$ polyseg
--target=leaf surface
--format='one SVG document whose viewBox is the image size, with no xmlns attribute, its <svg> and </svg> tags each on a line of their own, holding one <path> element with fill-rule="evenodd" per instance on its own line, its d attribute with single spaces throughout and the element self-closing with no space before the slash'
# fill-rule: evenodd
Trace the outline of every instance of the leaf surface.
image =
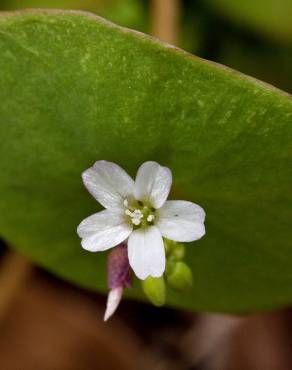
<svg viewBox="0 0 292 370">
<path fill-rule="evenodd" d="M 292 227 L 291 187 L 292 171 L 292 102 L 290 96 L 272 87 L 223 67 L 200 59 L 144 35 L 118 27 L 88 13 L 61 11 L 33 11 L 1 14 L 0 20 L 0 234 L 8 242 L 36 262 L 68 280 L 90 289 L 105 291 L 105 253 L 92 253 L 82 250 L 76 229 L 81 220 L 100 209 L 97 203 L 84 188 L 81 179 L 81 172 L 100 159 L 111 160 L 122 166 L 133 176 L 141 162 L 154 160 L 173 169 L 174 181 L 171 198 L 194 201 L 205 208 L 207 235 L 199 241 L 186 246 L 187 261 L 193 269 L 194 281 L 192 291 L 184 294 L 168 291 L 167 303 L 182 308 L 207 311 L 242 312 L 274 308 L 292 303 Z M 138 285 L 128 293 L 135 298 L 142 298 Z"/>
</svg>

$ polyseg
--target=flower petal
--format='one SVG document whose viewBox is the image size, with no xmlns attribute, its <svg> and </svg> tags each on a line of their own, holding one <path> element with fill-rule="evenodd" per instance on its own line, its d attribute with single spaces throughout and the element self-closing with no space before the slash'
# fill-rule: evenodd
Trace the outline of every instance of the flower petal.
<svg viewBox="0 0 292 370">
<path fill-rule="evenodd" d="M 110 291 L 108 295 L 107 302 L 106 310 L 104 316 L 104 321 L 106 321 L 113 315 L 117 308 L 121 300 L 123 292 L 123 288 L 122 286 L 111 290 Z"/>
<path fill-rule="evenodd" d="M 108 210 L 105 210 L 98 213 L 94 214 L 83 220 L 77 228 L 77 232 L 80 237 L 83 238 L 81 244 L 84 249 L 94 252 L 97 251 L 103 251 L 115 246 L 119 244 L 125 240 L 130 234 L 132 230 L 132 225 L 126 222 L 125 218 L 123 213 L 119 212 L 119 213 Z"/>
<path fill-rule="evenodd" d="M 149 226 L 149 227 L 137 229 L 130 236 L 128 242 L 128 253 L 129 261 L 130 265 L 138 278 L 144 280 L 149 276 L 156 277 L 160 277 L 163 273 L 165 269 L 165 252 L 162 237 L 157 227 L 153 226 Z"/>
<path fill-rule="evenodd" d="M 185 201 L 167 201 L 158 211 L 157 217 L 158 219 L 157 226 L 160 230 L 163 236 L 174 241 L 185 242 L 189 242 L 200 239 L 205 233 L 204 221 L 205 219 L 205 212 L 201 207 L 191 202 Z"/>
<path fill-rule="evenodd" d="M 90 168 L 83 172 L 82 176 L 84 184 L 88 190 L 98 202 L 106 208 L 119 208 L 123 206 L 124 199 L 130 196 L 133 196 L 134 188 L 134 181 L 121 167 L 114 163 L 101 160 L 103 161 L 98 161 Z"/>
<path fill-rule="evenodd" d="M 158 163 L 149 161 L 142 164 L 138 170 L 135 182 L 135 199 L 143 201 L 149 201 L 154 208 L 159 208 L 163 205 L 167 198 L 169 194 L 172 182 L 172 174 L 169 168 L 160 166 Z"/>
</svg>

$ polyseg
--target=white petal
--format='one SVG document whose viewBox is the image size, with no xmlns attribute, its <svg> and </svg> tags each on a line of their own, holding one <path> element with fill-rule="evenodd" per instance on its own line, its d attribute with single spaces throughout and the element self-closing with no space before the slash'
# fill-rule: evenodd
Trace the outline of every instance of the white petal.
<svg viewBox="0 0 292 370">
<path fill-rule="evenodd" d="M 122 213 L 113 212 L 109 210 L 105 210 L 98 213 L 92 215 L 82 221 L 78 227 L 77 232 L 80 237 L 83 238 L 81 244 L 84 249 L 94 252 L 97 251 L 103 251 L 115 246 L 119 244 L 125 240 L 130 234 L 133 228 L 130 224 L 126 222 L 124 214 Z"/>
<path fill-rule="evenodd" d="M 149 227 L 137 229 L 130 236 L 128 242 L 128 252 L 129 262 L 137 277 L 143 280 L 149 276 L 156 277 L 160 277 L 163 273 L 165 269 L 165 252 L 162 237 L 157 227 L 153 226 L 149 226 Z"/>
<path fill-rule="evenodd" d="M 110 291 L 108 295 L 107 302 L 106 310 L 104 316 L 104 321 L 106 321 L 113 315 L 117 308 L 121 300 L 123 292 L 123 287 L 119 287 Z"/>
<path fill-rule="evenodd" d="M 158 220 L 157 225 L 164 237 L 174 241 L 185 242 L 189 242 L 200 239 L 205 233 L 204 221 L 205 219 L 205 212 L 201 207 L 191 202 L 185 201 L 167 201 L 162 208 L 158 210 Z"/>
<path fill-rule="evenodd" d="M 126 197 L 133 196 L 134 188 L 134 182 L 130 176 L 119 166 L 113 162 L 103 161 L 97 161 L 92 167 L 83 172 L 82 176 L 84 184 L 88 190 L 96 200 L 106 208 L 118 208 L 123 207 L 123 203 Z"/>
<path fill-rule="evenodd" d="M 171 172 L 169 168 L 160 166 L 158 163 L 149 161 L 142 164 L 138 170 L 135 182 L 135 199 L 143 201 L 149 201 L 154 208 L 159 208 L 163 205 L 167 198 L 169 194 L 172 182 L 172 176 Z"/>
</svg>

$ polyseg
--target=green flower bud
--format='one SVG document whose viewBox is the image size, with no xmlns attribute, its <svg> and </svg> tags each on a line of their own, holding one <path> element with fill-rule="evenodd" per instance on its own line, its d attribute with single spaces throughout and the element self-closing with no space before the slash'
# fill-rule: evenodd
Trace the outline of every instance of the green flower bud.
<svg viewBox="0 0 292 370">
<path fill-rule="evenodd" d="M 171 257 L 176 260 L 182 260 L 184 258 L 185 254 L 185 248 L 183 244 L 177 243 L 176 243 L 173 248 L 171 253 Z"/>
<path fill-rule="evenodd" d="M 171 254 L 173 249 L 176 244 L 177 243 L 168 239 L 164 239 L 164 245 L 166 253 L 167 256 Z"/>
<path fill-rule="evenodd" d="M 167 257 L 166 264 L 165 275 L 168 276 L 173 270 L 174 266 L 176 262 L 177 261 L 172 260 L 174 259 L 168 258 Z"/>
<path fill-rule="evenodd" d="M 149 300 L 156 306 L 161 306 L 165 304 L 166 297 L 166 293 L 164 277 L 163 276 L 158 278 L 149 277 L 141 282 L 143 291 Z"/>
<path fill-rule="evenodd" d="M 191 269 L 183 262 L 179 261 L 174 263 L 170 265 L 171 267 L 166 271 L 167 275 L 167 281 L 170 286 L 175 289 L 183 291 L 191 288 L 193 280 L 192 273 Z"/>
</svg>

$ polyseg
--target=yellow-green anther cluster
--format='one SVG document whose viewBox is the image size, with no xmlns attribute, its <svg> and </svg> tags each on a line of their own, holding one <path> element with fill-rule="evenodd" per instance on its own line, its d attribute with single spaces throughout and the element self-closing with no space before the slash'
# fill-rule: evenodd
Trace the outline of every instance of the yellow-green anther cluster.
<svg viewBox="0 0 292 370">
<path fill-rule="evenodd" d="M 135 204 L 129 204 L 129 202 L 126 198 L 124 201 L 125 211 L 125 215 L 129 216 L 133 225 L 138 226 L 146 226 L 152 224 L 155 219 L 155 209 L 147 205 L 140 201 Z"/>
</svg>

